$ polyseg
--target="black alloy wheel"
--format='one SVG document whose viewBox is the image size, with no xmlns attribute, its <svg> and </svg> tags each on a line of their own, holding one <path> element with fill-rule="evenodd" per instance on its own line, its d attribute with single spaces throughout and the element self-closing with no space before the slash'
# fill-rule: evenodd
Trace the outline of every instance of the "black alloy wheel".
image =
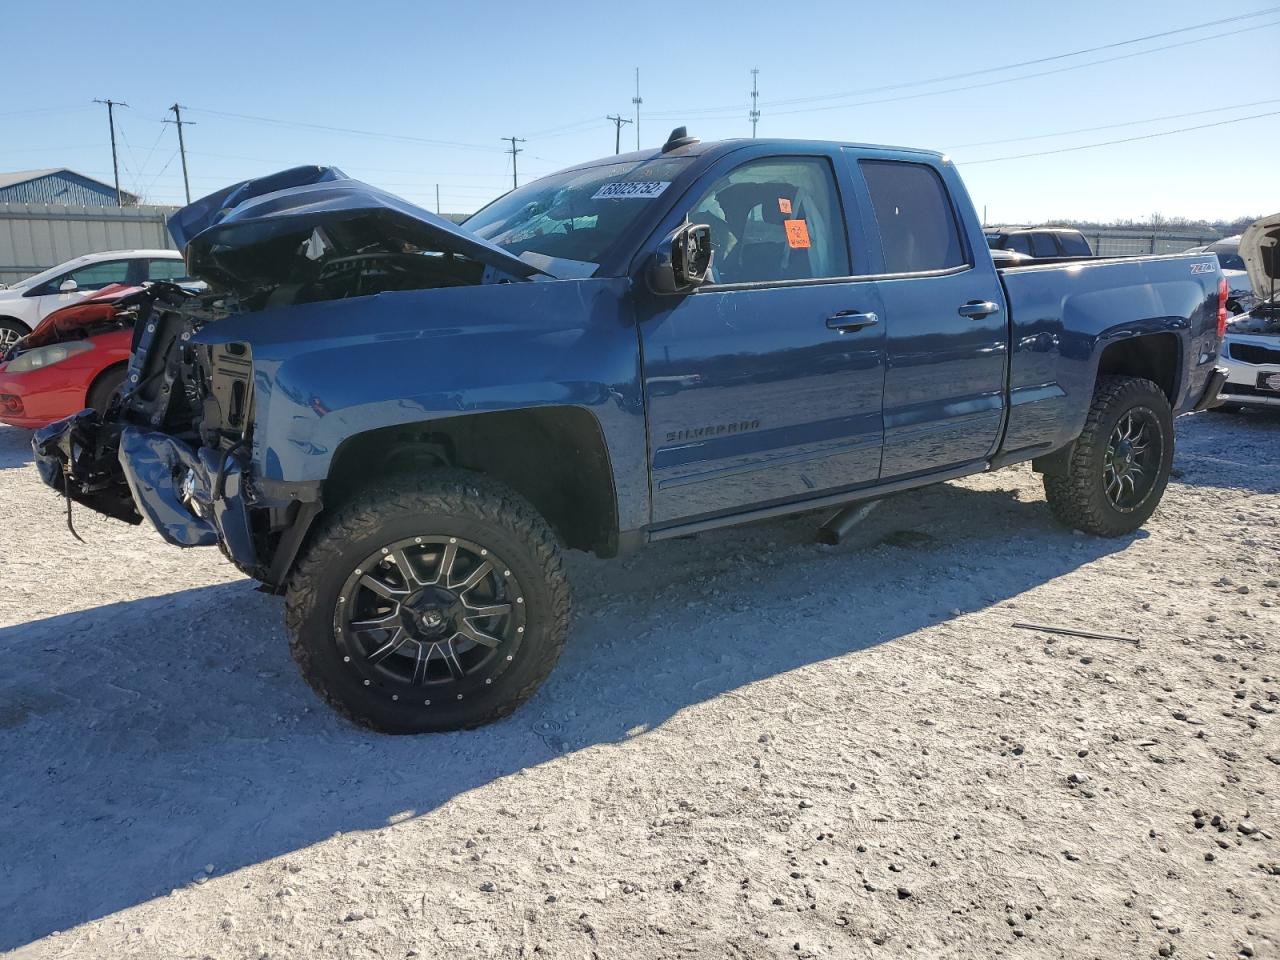
<svg viewBox="0 0 1280 960">
<path fill-rule="evenodd" d="M 444 698 L 461 699 L 478 687 L 491 685 L 502 664 L 513 661 L 524 632 L 524 593 L 507 563 L 477 543 L 455 537 L 416 537 L 393 542 L 366 557 L 348 577 L 339 597 L 334 630 L 344 659 L 368 686 L 378 683 L 394 701 L 412 696 L 427 706 Z"/>
<path fill-rule="evenodd" d="M 1163 454 L 1163 435 L 1155 412 L 1145 407 L 1130 408 L 1112 430 L 1104 457 L 1104 482 L 1106 494 L 1113 507 L 1119 512 L 1130 513 L 1141 507 L 1154 488 Z"/>
</svg>

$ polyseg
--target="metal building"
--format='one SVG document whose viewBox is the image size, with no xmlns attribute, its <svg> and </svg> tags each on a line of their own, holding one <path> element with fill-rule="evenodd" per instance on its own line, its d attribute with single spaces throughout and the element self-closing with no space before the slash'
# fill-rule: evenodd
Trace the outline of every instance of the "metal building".
<svg viewBox="0 0 1280 960">
<path fill-rule="evenodd" d="M 85 206 L 117 206 L 116 190 L 113 186 L 64 168 L 0 173 L 0 203 L 34 203 Z M 140 201 L 136 195 L 121 190 L 121 200 L 125 206 L 135 205 Z"/>
</svg>

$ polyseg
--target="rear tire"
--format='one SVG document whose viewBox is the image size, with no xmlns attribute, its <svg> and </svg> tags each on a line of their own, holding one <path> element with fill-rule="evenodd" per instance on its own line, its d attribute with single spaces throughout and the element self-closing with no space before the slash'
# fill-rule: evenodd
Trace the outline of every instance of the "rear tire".
<svg viewBox="0 0 1280 960">
<path fill-rule="evenodd" d="M 1098 380 L 1085 427 L 1068 452 L 1065 469 L 1043 475 L 1043 484 L 1051 511 L 1062 524 L 1099 536 L 1118 537 L 1138 529 L 1153 513 L 1166 488 L 1172 464 L 1174 441 L 1172 414 L 1168 399 L 1156 384 L 1146 379 L 1105 375 Z"/>
<path fill-rule="evenodd" d="M 289 580 L 286 595 L 286 616 L 291 652 L 308 684 L 332 707 L 355 722 L 382 732 L 405 734 L 473 728 L 508 715 L 538 688 L 558 660 L 567 632 L 571 597 L 553 530 L 525 499 L 491 478 L 465 471 L 444 469 L 390 479 L 339 507 L 316 531 Z"/>
<path fill-rule="evenodd" d="M 127 365 L 122 363 L 104 370 L 92 384 L 87 394 L 86 405 L 100 413 L 105 413 L 111 403 L 117 396 L 124 381 L 127 371 Z"/>
</svg>

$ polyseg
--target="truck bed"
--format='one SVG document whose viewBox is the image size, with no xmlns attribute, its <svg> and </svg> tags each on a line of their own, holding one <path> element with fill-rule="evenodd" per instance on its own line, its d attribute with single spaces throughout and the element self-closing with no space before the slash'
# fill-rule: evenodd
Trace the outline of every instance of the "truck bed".
<svg viewBox="0 0 1280 960">
<path fill-rule="evenodd" d="M 1067 445 L 1082 429 L 1097 375 L 1108 372 L 1100 357 L 1111 343 L 1149 335 L 1163 336 L 1168 349 L 1182 353 L 1180 335 L 1190 333 L 1191 355 L 1180 358 L 1176 382 L 1162 383 L 1176 411 L 1189 410 L 1205 387 L 1217 357 L 1218 266 L 1214 257 L 1203 253 L 1133 257 L 1073 259 L 1007 267 L 998 269 L 1009 307 L 1010 341 L 1008 386 L 1009 409 L 1002 456 L 1015 459 L 1020 451 L 1035 456 Z"/>
</svg>

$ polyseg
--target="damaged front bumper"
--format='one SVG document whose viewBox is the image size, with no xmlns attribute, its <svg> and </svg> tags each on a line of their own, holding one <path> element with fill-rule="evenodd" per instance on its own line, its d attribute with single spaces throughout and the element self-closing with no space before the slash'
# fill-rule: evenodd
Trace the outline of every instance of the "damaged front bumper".
<svg viewBox="0 0 1280 960">
<path fill-rule="evenodd" d="M 95 411 L 87 410 L 38 431 L 32 441 L 37 468 L 43 480 L 63 495 L 98 512 L 135 524 L 146 517 L 168 543 L 183 547 L 222 545 L 231 560 L 246 571 L 258 571 L 260 562 L 251 528 L 245 481 L 245 468 L 235 448 L 219 451 L 195 449 L 171 436 L 129 425 L 104 423 Z"/>
<path fill-rule="evenodd" d="M 111 517 L 135 524 L 147 518 L 166 541 L 179 547 L 218 546 L 239 569 L 273 589 L 280 589 L 321 506 L 318 483 L 250 482 L 245 444 L 241 443 L 217 449 L 192 446 L 172 436 L 135 425 L 103 420 L 97 412 L 89 409 L 38 431 L 32 441 L 37 468 L 43 480 L 65 497 Z"/>
<path fill-rule="evenodd" d="M 155 527 L 167 542 L 184 547 L 223 545 L 231 559 L 242 567 L 255 567 L 257 562 L 244 493 L 244 468 L 233 450 L 215 452 L 206 447 L 195 450 L 171 436 L 128 425 L 121 430 L 118 459 L 137 508 Z"/>
</svg>

